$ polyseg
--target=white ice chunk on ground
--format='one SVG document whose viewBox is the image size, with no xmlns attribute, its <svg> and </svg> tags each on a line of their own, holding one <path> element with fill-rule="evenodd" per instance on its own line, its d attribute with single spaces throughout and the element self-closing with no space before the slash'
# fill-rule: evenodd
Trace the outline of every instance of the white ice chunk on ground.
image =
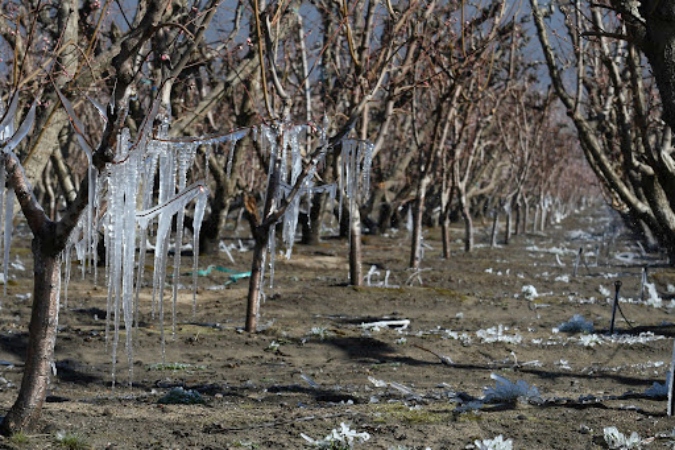
<svg viewBox="0 0 675 450">
<path fill-rule="evenodd" d="M 524 297 L 525 298 L 529 300 L 533 299 L 538 297 L 539 295 L 536 289 L 533 285 L 526 285 L 522 287 L 521 291 Z"/>
</svg>

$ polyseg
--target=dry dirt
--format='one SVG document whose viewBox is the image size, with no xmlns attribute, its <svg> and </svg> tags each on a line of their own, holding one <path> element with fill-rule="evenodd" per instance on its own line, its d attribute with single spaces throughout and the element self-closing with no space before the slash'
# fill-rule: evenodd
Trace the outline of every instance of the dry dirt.
<svg viewBox="0 0 675 450">
<path fill-rule="evenodd" d="M 422 272 L 416 276 L 407 270 L 409 238 L 406 231 L 383 237 L 364 236 L 364 272 L 375 264 L 381 274 L 370 282 L 381 282 L 387 269 L 396 288 L 346 286 L 346 242 L 329 238 L 318 247 L 296 246 L 291 261 L 278 260 L 274 289 L 268 289 L 260 321 L 266 328 L 255 336 L 241 332 L 245 311 L 246 279 L 220 290 L 208 289 L 228 281 L 228 274 L 216 271 L 200 279 L 196 316 L 192 316 L 192 295 L 181 290 L 175 338 L 167 318 L 166 364 L 162 364 L 160 324 L 151 318 L 149 288 L 142 297 L 140 325 L 134 337 L 133 388 L 126 387 L 127 361 L 120 343 L 117 388 L 111 388 L 111 352 L 105 341 L 106 289 L 81 280 L 75 265 L 66 308 L 62 308 L 56 354 L 56 369 L 39 432 L 0 442 L 6 448 L 63 448 L 56 437 L 59 431 L 78 436 L 83 448 L 148 449 L 310 448 L 300 433 L 319 440 L 343 423 L 371 437 L 355 449 L 473 449 L 474 441 L 503 436 L 512 440 L 514 449 L 607 449 L 602 429 L 614 426 L 627 435 L 634 431 L 649 442 L 648 448 L 673 448 L 675 420 L 666 416 L 666 399 L 643 394 L 656 382 L 664 383 L 675 331 L 667 286 L 675 283 L 675 271 L 658 264 L 658 257 L 640 257 L 640 250 L 624 235 L 618 233 L 606 209 L 573 215 L 545 232 L 516 236 L 508 246 L 488 247 L 487 223 L 478 230 L 479 249 L 464 255 L 461 242 L 454 242 L 452 259 L 441 260 L 438 230 L 428 231 Z M 21 379 L 30 301 L 19 296 L 31 291 L 29 252 L 26 239 L 15 242 L 12 253 L 26 264 L 26 270 L 11 269 L 14 278 L 0 312 L 0 410 L 11 406 Z M 642 266 L 650 264 L 649 276 L 664 299 L 661 307 L 635 301 L 620 303 L 624 317 L 617 313 L 617 337 L 607 338 L 612 308 L 610 300 L 615 280 L 622 280 L 622 297 L 638 299 Z M 496 388 L 492 373 L 537 388 L 539 393 L 526 400 L 479 403 L 487 388 Z M 240 271 L 248 270 L 251 252 L 235 252 L 235 265 L 224 256 L 201 258 L 200 267 L 216 264 Z M 163 396 L 176 386 L 199 393 L 203 403 L 182 405 L 160 403 Z M 577 313 L 594 324 L 596 336 L 553 330 Z M 363 322 L 409 319 L 407 329 L 364 329 Z M 573 262 L 581 246 L 586 260 L 573 277 Z M 540 295 L 527 299 L 522 287 L 532 285 Z M 448 365 L 428 350 L 453 360 Z M 596 345 L 582 346 L 583 338 Z"/>
</svg>

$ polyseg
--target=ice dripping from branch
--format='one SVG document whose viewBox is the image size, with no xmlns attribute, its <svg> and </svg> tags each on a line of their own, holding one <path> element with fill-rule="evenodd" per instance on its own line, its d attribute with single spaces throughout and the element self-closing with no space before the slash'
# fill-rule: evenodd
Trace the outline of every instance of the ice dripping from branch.
<svg viewBox="0 0 675 450">
<path fill-rule="evenodd" d="M 151 136 L 153 117 L 148 117 L 134 140 L 128 130 L 120 132 L 114 162 L 107 165 L 100 178 L 94 169 L 88 172 L 90 191 L 89 205 L 70 239 L 64 255 L 69 260 L 73 246 L 80 260 L 94 262 L 99 228 L 103 231 L 106 248 L 106 273 L 109 285 L 106 327 L 106 343 L 112 328 L 113 383 L 116 382 L 117 362 L 122 325 L 126 331 L 124 344 L 130 382 L 132 375 L 133 324 L 138 320 L 139 293 L 143 283 L 147 243 L 154 233 L 153 311 L 158 310 L 162 340 L 162 357 L 164 361 L 164 318 L 166 309 L 164 295 L 169 249 L 172 239 L 175 248 L 172 297 L 173 325 L 175 330 L 175 311 L 178 292 L 181 259 L 180 252 L 183 242 L 185 213 L 190 204 L 194 203 L 193 224 L 194 274 L 198 266 L 199 235 L 208 197 L 208 189 L 202 181 L 188 185 L 188 172 L 194 161 L 198 146 L 225 142 L 234 143 L 246 135 L 248 129 L 232 133 L 194 138 L 169 138 L 169 123 L 162 123 L 156 136 Z M 91 163 L 91 145 L 84 133 L 84 127 L 66 98 L 59 94 L 80 142 Z M 193 310 L 196 300 L 196 281 L 193 277 Z M 174 217 L 178 226 L 175 235 L 170 234 Z M 154 180 L 159 180 L 159 194 L 154 196 Z M 98 205 L 105 205 L 105 211 L 100 220 L 95 220 L 101 213 Z M 70 274 L 69 261 L 66 261 L 66 284 Z M 152 110 L 157 110 L 155 101 Z"/>
</svg>

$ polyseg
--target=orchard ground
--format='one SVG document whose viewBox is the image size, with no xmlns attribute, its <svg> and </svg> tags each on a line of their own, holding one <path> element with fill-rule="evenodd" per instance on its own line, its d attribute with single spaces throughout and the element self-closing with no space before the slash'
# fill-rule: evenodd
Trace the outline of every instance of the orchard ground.
<svg viewBox="0 0 675 450">
<path fill-rule="evenodd" d="M 369 433 L 370 439 L 354 448 L 375 449 L 470 449 L 475 441 L 503 435 L 518 449 L 582 449 L 607 448 L 602 430 L 613 425 L 628 436 L 634 430 L 654 448 L 672 448 L 675 420 L 666 416 L 666 399 L 643 394 L 655 383 L 665 382 L 675 333 L 667 286 L 675 284 L 675 271 L 659 263 L 658 255 L 643 256 L 638 246 L 620 229 L 604 207 L 575 214 L 544 232 L 515 236 L 508 246 L 488 247 L 490 224 L 479 224 L 477 250 L 464 255 L 460 228 L 454 229 L 453 257 L 445 262 L 440 256 L 439 229 L 426 232 L 423 270 L 417 276 L 406 270 L 410 240 L 407 231 L 364 237 L 364 274 L 374 265 L 380 274 L 371 276 L 371 284 L 381 283 L 388 269 L 390 287 L 347 287 L 347 242 L 329 238 L 317 246 L 295 246 L 290 261 L 277 257 L 274 289 L 267 288 L 260 321 L 263 331 L 253 335 L 241 331 L 245 315 L 246 279 L 214 291 L 228 281 L 228 274 L 215 270 L 199 279 L 198 309 L 193 317 L 191 290 L 180 290 L 175 337 L 171 332 L 170 299 L 166 305 L 166 357 L 162 365 L 160 324 L 151 317 L 151 290 L 145 287 L 141 299 L 141 320 L 134 337 L 133 388 L 126 387 L 127 368 L 121 335 L 116 389 L 111 387 L 111 355 L 105 341 L 106 282 L 95 288 L 90 275 L 83 282 L 76 264 L 61 313 L 56 353 L 56 371 L 43 413 L 43 428 L 22 439 L 2 439 L 2 448 L 59 448 L 58 432 L 78 435 L 80 442 L 96 449 L 150 449 L 309 448 L 301 433 L 320 440 L 344 422 L 353 430 Z M 12 247 L 12 258 L 24 263 L 25 270 L 14 267 L 0 314 L 0 408 L 6 410 L 16 398 L 27 334 L 32 284 L 29 242 L 19 237 Z M 486 388 L 495 387 L 494 374 L 538 388 L 539 395 L 529 399 L 479 404 Z M 234 252 L 234 264 L 223 254 L 201 257 L 200 268 L 215 265 L 241 272 L 249 270 L 251 252 Z M 638 300 L 642 267 L 650 263 L 649 278 L 663 299 L 662 303 Z M 594 323 L 595 335 L 557 331 L 558 326 L 577 314 Z M 617 337 L 607 338 L 615 280 L 621 280 L 621 313 L 617 313 Z M 194 393 L 195 404 L 167 404 L 164 395 L 178 387 Z M 364 327 L 365 322 L 410 320 L 408 328 Z M 574 261 L 582 246 L 585 260 L 573 277 Z M 448 365 L 428 350 L 453 360 Z M 189 271 L 190 259 L 184 257 L 184 272 Z M 181 282 L 189 286 L 191 277 L 183 276 Z"/>
</svg>

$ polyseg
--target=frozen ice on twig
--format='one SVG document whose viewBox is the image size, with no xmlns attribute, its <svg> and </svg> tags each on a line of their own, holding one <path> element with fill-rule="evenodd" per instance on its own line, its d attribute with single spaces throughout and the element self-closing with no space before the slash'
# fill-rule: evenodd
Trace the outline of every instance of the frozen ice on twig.
<svg viewBox="0 0 675 450">
<path fill-rule="evenodd" d="M 596 334 L 587 334 L 579 337 L 579 344 L 585 347 L 593 347 L 596 345 L 601 345 L 604 341 L 602 337 Z"/>
<path fill-rule="evenodd" d="M 496 327 L 491 327 L 487 329 L 481 329 L 476 332 L 477 337 L 479 337 L 483 343 L 505 342 L 514 344 L 518 344 L 522 342 L 522 336 L 519 334 L 510 335 L 503 333 L 510 328 L 500 324 Z"/>
<path fill-rule="evenodd" d="M 394 382 L 385 382 L 387 381 L 377 379 L 369 375 L 368 379 L 375 387 L 384 388 L 390 387 L 394 389 L 407 396 L 409 396 L 416 400 L 421 400 L 421 396 L 417 394 L 410 388 L 400 383 Z"/>
<path fill-rule="evenodd" d="M 309 386 L 313 388 L 314 389 L 319 389 L 320 387 L 321 386 L 312 379 L 312 378 L 305 374 L 301 374 L 300 376 L 303 380 L 309 384 Z"/>
<path fill-rule="evenodd" d="M 236 263 L 235 262 L 230 251 L 230 248 L 221 240 L 219 243 L 219 251 L 224 252 L 225 252 L 228 257 L 228 258 L 232 263 Z"/>
<path fill-rule="evenodd" d="M 390 270 L 386 270 L 385 275 L 384 281 L 379 281 L 381 278 L 381 272 L 378 270 L 376 265 L 372 265 L 365 277 L 367 286 L 372 287 L 397 288 L 400 286 L 394 285 L 389 284 Z"/>
<path fill-rule="evenodd" d="M 380 331 L 381 328 L 395 328 L 398 330 L 405 330 L 410 324 L 410 320 L 406 319 L 400 320 L 388 320 L 365 323 L 363 323 L 360 325 L 363 329 L 375 331 Z"/>
<path fill-rule="evenodd" d="M 343 448 L 338 446 L 340 444 L 346 445 L 350 448 L 353 448 L 354 444 L 368 441 L 370 437 L 369 433 L 365 432 L 358 432 L 349 428 L 344 422 L 340 424 L 340 429 L 334 429 L 324 438 L 320 440 L 315 440 L 301 432 L 301 437 L 307 441 L 311 445 L 315 447 L 324 449 Z"/>
<path fill-rule="evenodd" d="M 624 450 L 637 449 L 641 448 L 643 441 L 637 432 L 633 432 L 628 438 L 614 426 L 604 428 L 604 439 L 610 449 Z"/>
<path fill-rule="evenodd" d="M 377 379 L 371 376 L 368 376 L 368 380 L 376 387 L 382 388 L 386 388 L 388 385 L 388 383 L 382 380 Z"/>
<path fill-rule="evenodd" d="M 612 295 L 609 289 L 608 289 L 602 285 L 601 284 L 598 288 L 598 292 L 604 297 L 607 298 L 611 298 L 612 296 Z"/>
<path fill-rule="evenodd" d="M 495 387 L 489 387 L 484 389 L 484 396 L 483 401 L 489 403 L 512 402 L 520 398 L 523 398 L 527 400 L 539 398 L 540 394 L 537 388 L 533 386 L 529 386 L 524 380 L 518 380 L 515 384 L 506 378 L 493 373 L 491 377 L 496 383 Z"/>
<path fill-rule="evenodd" d="M 502 435 L 499 435 L 493 439 L 477 440 L 473 442 L 477 450 L 512 450 L 513 444 L 511 439 L 504 439 Z"/>
<path fill-rule="evenodd" d="M 663 300 L 659 295 L 656 288 L 655 284 L 646 282 L 645 281 L 644 286 L 647 292 L 648 296 L 647 300 L 644 302 L 648 305 L 658 308 L 663 305 Z"/>
<path fill-rule="evenodd" d="M 521 291 L 524 297 L 529 300 L 533 299 L 538 297 L 539 295 L 536 289 L 533 285 L 526 285 L 522 287 Z"/>
</svg>

